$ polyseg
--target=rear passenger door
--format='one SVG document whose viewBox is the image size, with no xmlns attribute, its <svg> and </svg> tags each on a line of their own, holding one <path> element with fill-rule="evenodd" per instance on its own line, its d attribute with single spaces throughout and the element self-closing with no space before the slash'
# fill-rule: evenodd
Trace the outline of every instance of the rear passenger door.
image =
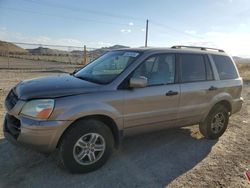
<svg viewBox="0 0 250 188">
<path fill-rule="evenodd" d="M 180 103 L 179 116 L 180 124 L 185 124 L 185 125 L 189 124 L 198 123 L 202 119 L 204 114 L 206 113 L 209 106 L 210 102 L 215 94 L 216 90 L 214 86 L 215 82 L 211 64 L 207 55 L 199 54 L 179 54 L 178 57 L 179 74 L 180 90 L 181 90 Z"/>
</svg>

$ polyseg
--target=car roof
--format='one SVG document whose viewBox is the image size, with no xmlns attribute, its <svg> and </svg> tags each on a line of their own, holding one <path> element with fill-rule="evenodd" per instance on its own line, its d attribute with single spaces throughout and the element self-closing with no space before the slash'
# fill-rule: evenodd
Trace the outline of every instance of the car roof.
<svg viewBox="0 0 250 188">
<path fill-rule="evenodd" d="M 227 55 L 224 51 L 214 50 L 209 50 L 211 49 L 204 50 L 207 48 L 203 47 L 200 47 L 205 49 L 189 48 L 176 48 L 158 47 L 141 47 L 137 48 L 126 48 L 118 49 L 116 50 L 132 51 L 148 53 L 182 53 L 188 53 L 205 54 L 223 55 Z"/>
</svg>

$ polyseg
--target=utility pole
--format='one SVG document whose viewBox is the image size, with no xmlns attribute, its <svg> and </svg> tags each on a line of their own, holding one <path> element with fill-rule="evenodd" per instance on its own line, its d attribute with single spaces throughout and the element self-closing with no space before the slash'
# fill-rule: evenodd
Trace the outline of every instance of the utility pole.
<svg viewBox="0 0 250 188">
<path fill-rule="evenodd" d="M 87 54 L 86 45 L 84 45 L 84 49 L 83 58 L 83 64 L 86 65 L 87 63 Z"/>
<path fill-rule="evenodd" d="M 146 23 L 146 34 L 145 43 L 145 47 L 147 47 L 148 37 L 148 24 L 149 20 L 147 18 Z"/>
</svg>

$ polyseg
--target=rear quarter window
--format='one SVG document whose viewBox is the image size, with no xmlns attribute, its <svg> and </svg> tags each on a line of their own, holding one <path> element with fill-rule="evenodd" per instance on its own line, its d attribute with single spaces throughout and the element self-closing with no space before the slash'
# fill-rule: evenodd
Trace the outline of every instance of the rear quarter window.
<svg viewBox="0 0 250 188">
<path fill-rule="evenodd" d="M 216 55 L 212 55 L 214 61 L 220 78 L 221 80 L 225 80 L 238 78 L 238 74 L 234 65 L 232 61 L 229 57 L 225 56 Z"/>
</svg>

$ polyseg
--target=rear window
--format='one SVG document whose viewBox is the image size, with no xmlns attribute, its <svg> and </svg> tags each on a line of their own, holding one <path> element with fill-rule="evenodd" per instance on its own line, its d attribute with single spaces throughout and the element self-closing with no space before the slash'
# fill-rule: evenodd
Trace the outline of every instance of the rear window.
<svg viewBox="0 0 250 188">
<path fill-rule="evenodd" d="M 188 82 L 205 81 L 206 79 L 206 68 L 204 58 L 202 55 L 190 54 L 181 54 L 180 57 L 180 65 L 181 81 L 184 82 Z"/>
<path fill-rule="evenodd" d="M 238 75 L 235 67 L 232 61 L 229 57 L 225 56 L 216 55 L 212 55 L 214 61 L 220 78 L 221 80 L 225 80 L 238 78 Z"/>
</svg>

